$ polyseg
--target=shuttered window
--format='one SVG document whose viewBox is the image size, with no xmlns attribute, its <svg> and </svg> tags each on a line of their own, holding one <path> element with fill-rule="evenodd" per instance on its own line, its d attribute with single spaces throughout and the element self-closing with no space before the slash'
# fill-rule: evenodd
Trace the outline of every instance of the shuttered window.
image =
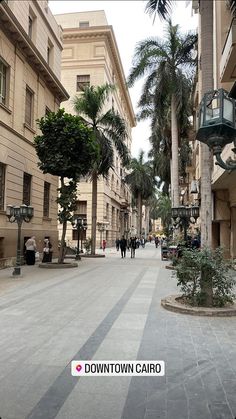
<svg viewBox="0 0 236 419">
<path fill-rule="evenodd" d="M 7 67 L 0 59 L 0 103 L 5 104 L 6 104 L 6 83 Z"/>
<path fill-rule="evenodd" d="M 49 217 L 49 207 L 50 191 L 50 183 L 46 182 L 44 182 L 44 192 L 43 209 L 43 217 Z"/>
<path fill-rule="evenodd" d="M 5 188 L 5 176 L 6 168 L 5 164 L 1 163 L 0 164 L 0 210 L 4 210 L 4 206 Z"/>
<path fill-rule="evenodd" d="M 89 87 L 90 85 L 90 75 L 77 75 L 77 81 L 76 90 L 79 91 L 84 91 L 85 87 Z"/>
<path fill-rule="evenodd" d="M 25 106 L 25 123 L 29 125 L 30 126 L 32 126 L 33 122 L 33 102 L 34 94 L 27 86 L 26 88 Z"/>
<path fill-rule="evenodd" d="M 23 180 L 23 204 L 28 205 L 30 205 L 31 197 L 31 184 L 32 176 L 30 174 L 24 173 Z"/>
</svg>

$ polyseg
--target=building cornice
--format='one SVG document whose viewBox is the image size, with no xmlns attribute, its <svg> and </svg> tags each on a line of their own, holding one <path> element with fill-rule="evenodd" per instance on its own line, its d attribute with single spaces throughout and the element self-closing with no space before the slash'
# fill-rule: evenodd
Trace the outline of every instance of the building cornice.
<svg viewBox="0 0 236 419">
<path fill-rule="evenodd" d="M 69 99 L 69 95 L 61 83 L 37 49 L 22 27 L 19 23 L 7 4 L 4 2 L 0 2 L 0 28 L 6 35 L 13 44 L 19 48 L 19 49 L 27 59 L 27 61 L 32 67 L 35 71 L 45 82 L 47 87 L 60 102 L 64 101 Z"/>
<path fill-rule="evenodd" d="M 106 42 L 110 50 L 110 55 L 117 73 L 120 85 L 124 98 L 125 98 L 131 124 L 134 127 L 136 124 L 135 116 L 129 92 L 127 87 L 123 68 L 119 52 L 114 33 L 112 26 L 107 25 L 105 26 L 96 26 L 85 28 L 63 28 L 63 41 L 77 41 L 98 40 L 102 40 Z"/>
</svg>

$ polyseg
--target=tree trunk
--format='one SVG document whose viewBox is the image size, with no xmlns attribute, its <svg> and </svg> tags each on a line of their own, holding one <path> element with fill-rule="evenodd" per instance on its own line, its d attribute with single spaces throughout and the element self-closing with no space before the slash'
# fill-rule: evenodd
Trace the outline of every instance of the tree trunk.
<svg viewBox="0 0 236 419">
<path fill-rule="evenodd" d="M 63 263 L 64 261 L 65 256 L 66 252 L 66 245 L 65 240 L 67 225 L 67 221 L 64 221 L 62 225 L 62 229 L 61 244 L 59 253 L 58 262 L 59 263 Z"/>
<path fill-rule="evenodd" d="M 142 198 L 140 193 L 139 192 L 137 200 L 138 210 L 138 234 L 140 238 L 142 234 Z"/>
<path fill-rule="evenodd" d="M 172 148 L 171 171 L 171 188 L 172 186 L 171 195 L 172 206 L 174 207 L 178 207 L 179 205 L 179 171 L 178 148 L 178 130 L 176 110 L 176 104 L 175 95 L 173 94 L 171 98 L 171 144 Z"/>
<path fill-rule="evenodd" d="M 208 91 L 213 90 L 214 86 L 213 85 L 213 4 L 212 0 L 205 0 L 200 2 L 201 30 L 201 70 L 202 77 L 201 79 L 202 85 L 201 98 Z M 211 247 L 212 243 L 212 210 L 211 187 L 212 156 L 212 154 L 207 145 L 200 143 L 201 187 L 201 246 Z"/>
<path fill-rule="evenodd" d="M 97 184 L 98 180 L 97 171 L 93 171 L 92 178 L 92 218 L 91 237 L 92 241 L 91 248 L 91 254 L 94 255 L 95 255 L 96 249 L 96 238 L 97 218 Z"/>
<path fill-rule="evenodd" d="M 200 40 L 201 44 L 201 85 L 202 89 L 200 92 L 200 99 L 208 91 L 213 90 L 214 86 L 213 79 L 213 0 L 205 0 L 200 2 L 201 32 Z M 212 213 L 211 182 L 212 160 L 212 155 L 207 145 L 200 143 L 200 164 L 201 186 L 201 247 L 205 246 L 210 247 L 212 246 Z M 213 296 L 212 284 L 207 279 L 207 272 L 204 281 L 204 272 L 202 272 L 201 279 L 201 291 L 205 299 L 205 305 L 212 306 Z"/>
</svg>

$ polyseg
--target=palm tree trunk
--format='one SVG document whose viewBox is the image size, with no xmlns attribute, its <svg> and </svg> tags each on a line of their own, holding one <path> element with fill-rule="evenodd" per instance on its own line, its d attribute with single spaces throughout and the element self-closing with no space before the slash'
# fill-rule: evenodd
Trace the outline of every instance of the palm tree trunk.
<svg viewBox="0 0 236 419">
<path fill-rule="evenodd" d="M 202 90 L 200 93 L 201 97 L 208 91 L 213 90 L 214 85 L 213 84 L 213 0 L 205 0 L 200 2 L 201 30 L 201 71 L 202 75 L 201 79 L 202 85 Z M 212 243 L 212 210 L 211 187 L 212 155 L 207 145 L 200 143 L 200 156 L 201 190 L 201 246 L 211 247 Z M 201 276 L 201 291 L 205 299 L 205 306 L 212 306 L 213 300 L 213 293 L 212 286 L 207 277 L 207 271 L 205 274 L 205 279 L 203 270 Z"/>
<path fill-rule="evenodd" d="M 201 97 L 208 91 L 213 90 L 213 4 L 212 0 L 205 0 L 200 2 L 201 28 L 201 56 L 202 88 Z M 201 245 L 211 247 L 212 243 L 212 213 L 211 188 L 212 155 L 207 145 L 201 143 L 200 146 L 201 180 Z"/>
<path fill-rule="evenodd" d="M 96 236 L 97 216 L 97 184 L 98 180 L 97 171 L 95 170 L 92 175 L 92 220 L 91 237 L 92 241 L 91 248 L 91 254 L 94 255 L 95 255 L 96 249 Z"/>
<path fill-rule="evenodd" d="M 140 193 L 139 192 L 137 200 L 138 210 L 138 233 L 139 237 L 141 237 L 142 231 L 142 197 Z"/>
<path fill-rule="evenodd" d="M 171 142 L 172 148 L 171 181 L 171 185 L 173 189 L 171 192 L 172 206 L 177 207 L 179 206 L 179 173 L 178 150 L 178 127 L 177 123 L 176 106 L 176 101 L 174 93 L 171 98 Z"/>
</svg>

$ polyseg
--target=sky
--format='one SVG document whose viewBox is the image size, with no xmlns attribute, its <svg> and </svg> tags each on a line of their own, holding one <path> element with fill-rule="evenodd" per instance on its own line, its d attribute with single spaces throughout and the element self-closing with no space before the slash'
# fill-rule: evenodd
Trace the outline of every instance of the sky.
<svg viewBox="0 0 236 419">
<path fill-rule="evenodd" d="M 118 46 L 125 75 L 127 77 L 131 67 L 136 43 L 147 38 L 155 36 L 164 37 L 165 23 L 157 17 L 153 24 L 153 18 L 144 12 L 145 6 L 147 2 L 144 0 L 135 0 L 131 1 L 119 0 L 94 1 L 86 0 L 63 1 L 51 0 L 49 6 L 53 14 L 99 10 L 104 10 L 107 18 L 108 24 L 113 26 L 113 28 Z M 191 2 L 183 0 L 177 0 L 173 9 L 172 16 L 172 23 L 180 25 L 181 30 L 185 32 L 196 29 L 198 20 L 197 15 L 192 13 Z M 137 157 L 142 148 L 146 153 L 150 148 L 148 139 L 150 135 L 149 120 L 142 122 L 137 122 L 137 126 L 132 131 L 132 156 Z M 137 111 L 137 103 L 139 99 L 144 79 L 141 79 L 129 90 L 135 114 Z"/>
</svg>

